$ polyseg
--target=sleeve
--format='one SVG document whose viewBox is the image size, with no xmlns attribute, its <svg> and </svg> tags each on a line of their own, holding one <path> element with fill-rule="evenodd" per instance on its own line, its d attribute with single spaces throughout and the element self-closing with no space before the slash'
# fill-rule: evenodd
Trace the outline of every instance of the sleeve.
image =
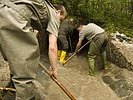
<svg viewBox="0 0 133 100">
<path fill-rule="evenodd" d="M 88 32 L 87 29 L 87 27 L 83 27 L 81 31 L 79 33 L 79 40 L 83 40 Z"/>
<path fill-rule="evenodd" d="M 55 9 L 51 8 L 50 6 L 49 9 L 49 20 L 48 25 L 46 30 L 50 33 L 56 35 L 54 36 L 58 37 L 58 32 L 60 24 L 60 22 L 56 15 Z"/>
</svg>

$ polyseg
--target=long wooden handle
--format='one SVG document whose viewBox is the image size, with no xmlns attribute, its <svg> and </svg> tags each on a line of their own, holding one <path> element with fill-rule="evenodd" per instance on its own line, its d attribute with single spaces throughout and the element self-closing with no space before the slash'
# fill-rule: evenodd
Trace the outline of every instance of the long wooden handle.
<svg viewBox="0 0 133 100">
<path fill-rule="evenodd" d="M 62 65 L 64 65 L 73 58 L 76 54 L 76 52 L 74 52 Z M 78 52 L 82 50 L 87 44 L 90 44 L 88 43 L 92 40 L 90 40 L 86 42 L 82 47 L 78 49 Z"/>
<path fill-rule="evenodd" d="M 71 100 L 76 100 L 76 98 L 71 94 L 73 93 L 71 93 L 63 86 L 64 85 L 60 83 L 55 77 L 51 76 L 51 75 L 45 67 L 45 66 L 42 65 L 44 64 L 39 63 L 39 65 L 42 69 L 43 67 L 43 69 L 51 78 L 56 84 L 60 87 Z"/>
<path fill-rule="evenodd" d="M 64 65 L 73 58 L 76 54 L 75 52 L 61 65 L 63 66 Z"/>
</svg>

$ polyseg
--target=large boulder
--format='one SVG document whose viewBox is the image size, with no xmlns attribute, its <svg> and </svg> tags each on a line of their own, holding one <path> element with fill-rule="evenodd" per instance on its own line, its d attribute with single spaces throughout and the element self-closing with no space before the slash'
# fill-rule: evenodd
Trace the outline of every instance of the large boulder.
<svg viewBox="0 0 133 100">
<path fill-rule="evenodd" d="M 107 51 L 108 56 L 107 57 L 109 61 L 113 63 L 122 68 L 125 68 L 131 71 L 133 71 L 133 44 L 131 43 L 123 42 L 112 40 L 111 40 L 109 44 L 108 53 Z"/>
<path fill-rule="evenodd" d="M 133 39 L 131 38 L 126 37 L 125 35 L 116 33 L 117 34 L 113 34 L 113 36 L 109 42 L 109 44 L 107 52 L 107 57 L 108 61 L 112 62 L 114 64 L 111 64 L 105 72 L 103 76 L 103 81 L 108 84 L 111 88 L 113 90 L 114 90 L 117 95 L 118 96 L 124 100 L 133 100 L 133 77 L 132 79 L 133 73 L 133 43 Z"/>
</svg>

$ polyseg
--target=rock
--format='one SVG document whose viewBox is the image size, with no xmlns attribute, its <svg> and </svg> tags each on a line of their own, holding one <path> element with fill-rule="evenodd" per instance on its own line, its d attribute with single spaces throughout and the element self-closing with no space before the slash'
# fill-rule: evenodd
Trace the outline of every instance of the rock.
<svg viewBox="0 0 133 100">
<path fill-rule="evenodd" d="M 122 68 L 125 68 L 129 70 L 133 71 L 133 44 L 130 44 L 116 41 L 112 40 L 111 41 L 109 44 L 109 47 L 107 51 L 107 59 L 111 62 Z"/>
<path fill-rule="evenodd" d="M 133 72 L 126 69 L 123 69 L 113 64 L 111 64 L 108 70 L 109 70 L 108 72 L 103 75 L 103 81 L 108 84 L 111 88 L 111 89 L 115 91 L 116 94 L 124 100 L 131 100 L 133 99 L 129 99 L 132 97 L 133 93 L 133 79 L 132 75 L 133 77 Z"/>
</svg>

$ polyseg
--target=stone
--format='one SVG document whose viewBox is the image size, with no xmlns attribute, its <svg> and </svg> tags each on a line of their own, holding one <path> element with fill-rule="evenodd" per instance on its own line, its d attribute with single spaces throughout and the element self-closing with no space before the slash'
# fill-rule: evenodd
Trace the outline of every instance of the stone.
<svg viewBox="0 0 133 100">
<path fill-rule="evenodd" d="M 125 43 L 112 40 L 109 42 L 109 45 L 107 51 L 107 57 L 108 61 L 112 62 L 113 63 L 122 68 L 125 68 L 129 70 L 133 71 L 133 44 Z"/>
</svg>

